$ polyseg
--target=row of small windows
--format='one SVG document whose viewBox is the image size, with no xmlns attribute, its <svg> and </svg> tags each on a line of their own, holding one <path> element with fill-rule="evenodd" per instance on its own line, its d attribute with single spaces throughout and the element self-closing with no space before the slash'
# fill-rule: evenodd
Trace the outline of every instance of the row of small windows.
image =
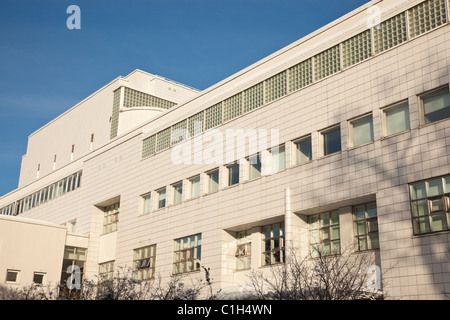
<svg viewBox="0 0 450 320">
<path fill-rule="evenodd" d="M 17 215 L 25 212 L 41 205 L 45 203 L 77 189 L 81 186 L 82 172 L 83 171 L 79 171 L 52 184 L 19 200 L 16 201 L 7 206 L 0 209 L 0 214 L 9 215 Z"/>
<path fill-rule="evenodd" d="M 222 124 L 263 105 L 309 85 L 314 82 L 322 79 L 402 43 L 410 39 L 414 38 L 447 22 L 445 0 L 428 0 L 383 22 L 371 29 L 365 31 L 296 65 L 273 76 L 237 94 L 143 140 L 142 153 L 142 158 L 146 158 L 169 148 L 175 144 Z"/>
<path fill-rule="evenodd" d="M 323 255 L 340 254 L 340 217 L 338 209 L 333 211 L 308 216 L 309 238 L 309 256 L 313 258 Z M 377 207 L 375 202 L 371 202 L 354 206 L 352 211 L 354 236 L 354 250 L 358 252 L 368 250 L 379 249 L 377 213 Z M 173 274 L 187 273 L 201 270 L 202 246 L 202 233 L 191 236 L 175 239 L 173 246 L 173 263 L 172 270 Z M 286 261 L 285 248 L 285 228 L 284 221 L 260 227 L 258 236 L 261 242 L 260 256 L 261 266 L 275 265 Z M 138 280 L 147 280 L 155 277 L 156 259 L 156 244 L 133 250 L 133 277 Z M 235 233 L 235 241 L 236 247 L 235 256 L 236 260 L 235 265 L 235 270 L 245 270 L 251 268 L 252 254 L 252 242 L 255 238 L 251 230 L 242 230 Z M 114 266 L 114 261 L 101 264 L 99 268 L 100 279 L 111 279 Z"/>
</svg>

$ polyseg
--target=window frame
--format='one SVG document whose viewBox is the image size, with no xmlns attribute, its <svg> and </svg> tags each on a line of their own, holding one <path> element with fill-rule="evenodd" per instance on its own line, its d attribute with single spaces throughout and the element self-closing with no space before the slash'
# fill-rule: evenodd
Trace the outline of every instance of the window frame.
<svg viewBox="0 0 450 320">
<path fill-rule="evenodd" d="M 274 174 L 282 171 L 286 169 L 287 168 L 286 157 L 286 147 L 285 143 L 283 143 L 279 145 L 271 148 L 267 150 L 268 156 L 270 160 L 270 169 L 269 174 Z M 274 168 L 274 158 L 276 159 L 278 156 L 278 166 Z M 283 166 L 281 167 L 280 165 L 282 162 Z M 278 152 L 275 155 L 274 151 Z M 280 161 L 281 159 L 282 157 L 282 161 Z"/>
<path fill-rule="evenodd" d="M 235 161 L 235 162 L 225 165 L 227 177 L 226 178 L 227 187 L 232 187 L 230 186 L 238 185 L 240 182 L 240 165 L 239 161 Z M 234 183 L 233 177 L 235 177 L 234 173 L 233 175 L 233 169 L 236 168 L 237 168 L 237 182 L 235 181 Z"/>
<path fill-rule="evenodd" d="M 20 274 L 20 270 L 16 269 L 7 269 L 6 272 L 5 280 L 5 284 L 19 284 L 20 282 L 20 278 L 19 280 Z M 15 279 L 13 280 L 8 280 L 8 276 L 10 273 L 13 274 L 15 274 Z"/>
<path fill-rule="evenodd" d="M 349 134 L 349 139 L 348 143 L 350 148 L 357 147 L 374 142 L 374 132 L 373 117 L 372 113 L 368 113 L 366 114 L 365 114 L 349 120 L 348 122 Z M 366 141 L 356 144 L 355 137 L 355 123 L 359 123 L 370 118 L 370 140 Z"/>
<path fill-rule="evenodd" d="M 268 225 L 263 226 L 261 229 L 261 264 L 263 267 L 267 266 L 271 266 L 280 264 L 285 263 L 286 259 L 285 246 L 285 225 L 284 220 L 283 222 L 275 223 Z M 263 231 L 267 228 L 269 228 L 270 236 L 268 237 L 264 236 L 267 231 Z M 278 252 L 280 261 L 274 261 L 274 257 L 276 260 L 276 255 Z M 270 245 L 269 251 L 267 250 L 266 241 L 269 241 Z M 279 234 L 275 236 L 274 231 L 278 230 Z M 279 246 L 275 246 L 277 239 L 279 242 Z M 275 229 L 276 226 L 279 226 L 279 228 Z"/>
<path fill-rule="evenodd" d="M 117 231 L 120 209 L 120 202 L 118 202 L 111 205 L 106 206 L 102 208 L 104 213 L 103 220 L 103 226 L 102 235 L 110 233 Z M 107 209 L 112 208 L 111 211 Z"/>
<path fill-rule="evenodd" d="M 156 202 L 156 210 L 162 209 L 166 207 L 167 205 L 167 191 L 166 187 L 164 187 L 157 189 L 155 192 L 157 196 L 155 200 Z M 164 195 L 164 197 L 162 200 L 161 196 Z M 163 200 L 163 204 L 162 202 Z"/>
<path fill-rule="evenodd" d="M 183 200 L 183 181 L 180 181 L 171 185 L 172 195 L 172 205 L 175 205 L 181 203 Z M 181 192 L 176 188 L 180 186 L 181 186 Z"/>
<path fill-rule="evenodd" d="M 188 181 L 189 187 L 189 191 L 187 197 L 187 199 L 191 199 L 198 198 L 201 194 L 201 187 L 200 189 L 201 183 L 201 176 L 199 175 L 197 175 L 187 179 Z M 198 180 L 196 183 L 198 183 L 198 192 L 195 196 L 193 192 L 194 190 L 194 180 Z"/>
<path fill-rule="evenodd" d="M 356 205 L 352 207 L 353 226 L 354 238 L 354 247 L 356 252 L 360 252 L 372 250 L 376 250 L 380 248 L 379 238 L 378 215 L 378 210 L 377 205 L 375 201 Z M 377 246 L 369 248 L 368 244 L 372 242 L 371 241 L 370 237 L 376 234 L 377 240 Z M 362 206 L 364 207 L 364 217 L 361 218 L 356 216 L 356 209 Z M 369 216 L 368 211 L 368 206 L 375 204 L 375 216 Z M 358 229 L 358 224 L 364 222 L 365 233 L 359 234 Z M 366 247 L 365 249 L 361 249 L 360 237 L 365 239 Z M 376 222 L 376 230 L 371 230 L 372 223 Z"/>
<path fill-rule="evenodd" d="M 191 235 L 186 237 L 178 238 L 174 240 L 173 254 L 173 262 L 172 266 L 173 270 L 173 274 L 183 274 L 200 271 L 201 265 L 201 257 L 202 237 L 202 233 Z M 194 238 L 194 245 L 190 247 L 190 241 L 193 236 Z M 185 239 L 188 244 L 185 248 L 183 245 Z M 192 264 L 192 270 L 187 269 L 189 264 Z M 184 265 L 184 269 L 180 267 Z M 177 241 L 179 245 L 177 247 Z M 176 258 L 178 253 L 178 259 Z"/>
<path fill-rule="evenodd" d="M 410 117 L 410 105 L 408 99 L 401 101 L 382 108 L 380 109 L 381 113 L 382 123 L 382 129 L 383 137 L 388 137 L 405 132 L 411 130 Z M 403 130 L 397 131 L 392 133 L 388 133 L 387 116 L 387 112 L 399 109 L 404 106 L 406 106 L 407 110 L 406 115 L 407 113 L 407 119 L 405 119 L 405 123 L 407 126 L 407 128 Z"/>
<path fill-rule="evenodd" d="M 293 151 L 294 149 L 293 155 L 294 159 L 293 160 L 294 165 L 300 165 L 306 163 L 307 163 L 313 160 L 312 153 L 312 138 L 310 133 L 309 135 L 307 135 L 292 141 L 293 145 Z M 300 143 L 307 142 L 305 141 L 309 141 L 309 148 L 310 156 L 308 160 L 304 161 L 300 161 L 299 158 L 301 152 L 298 147 Z"/>
<path fill-rule="evenodd" d="M 314 246 L 319 246 L 323 256 L 337 255 L 341 254 L 341 233 L 340 214 L 338 209 L 332 210 L 315 214 L 308 216 L 309 245 L 309 256 L 314 259 L 319 257 L 318 250 L 317 248 L 314 248 Z M 321 215 L 325 215 L 327 214 L 329 215 L 328 220 L 328 225 L 321 226 Z M 338 226 L 339 237 L 334 239 L 332 237 L 332 227 Z M 318 233 L 317 242 L 312 242 L 312 231 L 316 231 L 316 229 Z M 339 252 L 333 252 L 333 242 L 337 242 L 339 245 Z M 312 224 L 311 221 L 313 217 L 317 217 L 317 228 L 312 228 Z M 337 221 L 339 222 L 332 224 L 332 214 L 337 214 L 338 218 Z M 329 243 L 329 247 L 330 251 L 328 253 L 324 250 L 323 245 Z M 326 229 L 328 230 L 328 238 L 323 238 L 323 234 Z M 315 251 L 318 255 L 313 255 L 313 248 Z"/>
<path fill-rule="evenodd" d="M 156 260 L 156 244 L 150 245 L 134 249 L 133 250 L 133 260 L 132 275 L 133 279 L 138 280 L 147 280 L 155 278 Z M 138 257 L 136 256 L 143 252 L 145 253 L 147 249 L 149 254 Z M 143 276 L 140 279 L 139 275 L 142 271 Z M 146 265 L 142 265 L 143 262 Z"/>
<path fill-rule="evenodd" d="M 321 154 L 323 157 L 335 154 L 342 152 L 342 141 L 341 130 L 341 126 L 342 125 L 338 124 L 333 126 L 332 126 L 322 130 L 321 129 L 320 133 Z M 339 131 L 339 150 L 338 150 L 331 152 L 327 152 L 327 150 L 326 135 L 334 131 Z"/>
<path fill-rule="evenodd" d="M 219 168 L 216 168 L 209 171 L 205 172 L 205 174 L 207 178 L 205 182 L 206 182 L 206 194 L 209 194 L 217 192 L 220 190 L 220 172 Z M 216 173 L 217 175 L 217 181 L 214 182 L 216 182 L 217 188 L 215 191 L 211 182 L 212 181 L 214 181 L 212 178 Z"/>
<path fill-rule="evenodd" d="M 251 259 L 252 249 L 251 251 L 252 243 L 252 238 L 251 240 L 252 234 L 251 229 L 246 229 L 248 230 L 244 230 L 236 232 L 236 250 L 235 254 L 236 260 L 236 271 L 247 270 L 251 268 Z"/>
<path fill-rule="evenodd" d="M 40 286 L 44 285 L 45 277 L 46 273 L 44 272 L 35 272 L 37 271 L 33 272 L 33 279 L 32 281 L 34 285 L 36 285 Z M 35 279 L 36 276 L 40 276 L 42 277 L 41 282 L 36 282 Z"/>
<path fill-rule="evenodd" d="M 246 158 L 246 166 L 247 170 L 246 179 L 248 181 L 254 180 L 260 178 L 262 175 L 263 166 L 262 163 L 262 154 L 263 153 L 259 152 L 258 153 L 251 155 Z M 256 158 L 257 160 L 256 164 L 258 165 L 259 163 L 259 169 L 253 165 L 255 164 L 251 162 L 253 158 Z M 253 174 L 252 176 L 252 172 L 255 172 L 255 169 L 258 174 L 254 176 Z"/>
<path fill-rule="evenodd" d="M 140 215 L 143 215 L 148 214 L 152 212 L 152 192 L 148 192 L 140 196 Z"/>
<path fill-rule="evenodd" d="M 439 95 L 439 93 L 444 92 L 446 92 L 450 99 L 450 91 L 449 84 L 447 84 L 431 90 L 430 90 L 419 95 L 418 94 L 419 116 L 420 116 L 419 120 L 420 126 L 430 125 L 431 124 L 450 119 L 450 117 L 448 117 L 432 121 L 426 121 L 426 117 L 424 107 L 424 99 Z"/>
</svg>

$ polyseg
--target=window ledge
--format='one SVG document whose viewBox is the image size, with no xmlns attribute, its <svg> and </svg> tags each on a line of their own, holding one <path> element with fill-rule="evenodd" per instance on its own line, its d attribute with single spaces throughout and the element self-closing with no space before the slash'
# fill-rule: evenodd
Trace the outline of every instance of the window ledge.
<svg viewBox="0 0 450 320">
<path fill-rule="evenodd" d="M 411 129 L 406 129 L 408 130 L 405 130 L 395 133 L 389 135 L 383 136 L 380 138 L 381 141 L 397 136 L 407 133 L 410 133 L 411 131 Z"/>
<path fill-rule="evenodd" d="M 348 152 L 349 151 L 356 149 L 360 147 L 366 146 L 372 144 L 376 143 L 375 142 L 375 140 L 373 140 L 371 141 L 357 145 L 358 146 L 352 146 L 347 148 Z"/>
</svg>

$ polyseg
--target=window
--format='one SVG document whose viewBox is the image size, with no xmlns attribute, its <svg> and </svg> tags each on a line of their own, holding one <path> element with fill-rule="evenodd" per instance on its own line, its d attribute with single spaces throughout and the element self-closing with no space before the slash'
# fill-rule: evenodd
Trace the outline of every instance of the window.
<svg viewBox="0 0 450 320">
<path fill-rule="evenodd" d="M 286 95 L 287 89 L 287 80 L 286 71 L 284 71 L 266 80 L 265 81 L 265 102 L 268 103 L 277 99 L 285 95 Z"/>
<path fill-rule="evenodd" d="M 236 252 L 236 256 L 237 260 L 236 269 L 239 270 L 249 269 L 251 266 L 251 232 L 252 231 L 248 230 L 237 232 L 236 239 L 237 247 Z"/>
<path fill-rule="evenodd" d="M 263 105 L 264 101 L 264 94 L 263 96 L 264 91 L 263 82 L 260 83 L 244 91 L 244 111 L 245 113 L 255 109 Z"/>
<path fill-rule="evenodd" d="M 327 212 L 310 216 L 308 218 L 310 237 L 310 253 L 311 257 L 315 257 L 333 254 L 340 254 L 340 240 L 339 217 L 339 213 L 336 209 L 335 211 Z"/>
<path fill-rule="evenodd" d="M 172 138 L 171 145 L 175 145 L 187 139 L 187 119 L 184 120 L 179 122 L 172 126 L 172 133 L 171 140 Z"/>
<path fill-rule="evenodd" d="M 216 169 L 212 171 L 207 173 L 208 182 L 207 180 L 208 186 L 208 193 L 210 193 L 218 191 L 219 185 L 219 171 L 220 170 Z"/>
<path fill-rule="evenodd" d="M 384 135 L 387 136 L 410 129 L 409 107 L 407 102 L 387 108 L 383 110 L 384 128 Z"/>
<path fill-rule="evenodd" d="M 60 283 L 65 286 L 70 276 L 74 273 L 79 276 L 79 284 L 81 285 L 82 283 L 87 250 L 85 248 L 73 247 L 66 246 L 64 252 Z M 65 287 L 61 287 L 60 295 L 67 294 L 69 288 Z M 80 288 L 75 287 L 76 290 Z"/>
<path fill-rule="evenodd" d="M 196 176 L 196 177 L 191 178 L 187 181 L 189 181 L 189 198 L 194 198 L 199 196 L 200 194 L 200 176 Z"/>
<path fill-rule="evenodd" d="M 263 248 L 262 257 L 262 265 L 264 266 L 276 264 L 285 262 L 285 254 L 284 237 L 285 233 L 284 228 L 284 223 L 278 223 L 276 224 L 269 225 L 262 228 L 262 250 Z"/>
<path fill-rule="evenodd" d="M 258 154 L 248 157 L 247 161 L 248 165 L 248 179 L 251 180 L 260 177 L 262 168 L 261 163 L 261 155 L 259 152 Z"/>
<path fill-rule="evenodd" d="M 142 157 L 143 159 L 155 154 L 156 139 L 156 135 L 153 135 L 149 137 L 144 139 L 142 142 Z"/>
<path fill-rule="evenodd" d="M 189 137 L 192 137 L 197 135 L 203 132 L 204 130 L 204 111 L 202 111 L 188 118 L 188 129 Z"/>
<path fill-rule="evenodd" d="M 444 88 L 429 94 L 425 95 L 421 97 L 422 101 L 422 108 L 423 116 L 422 123 L 426 124 L 445 119 L 450 117 L 450 94 L 448 88 Z"/>
<path fill-rule="evenodd" d="M 44 277 L 45 273 L 39 272 L 34 272 L 33 275 L 33 283 L 38 285 L 42 285 L 44 281 Z"/>
<path fill-rule="evenodd" d="M 240 163 L 236 162 L 227 166 L 226 166 L 228 177 L 228 186 L 234 185 L 239 183 L 239 164 Z"/>
<path fill-rule="evenodd" d="M 339 126 L 322 132 L 323 146 L 323 155 L 326 155 L 341 151 L 341 141 L 340 132 L 340 128 Z"/>
<path fill-rule="evenodd" d="M 371 39 L 371 30 L 367 30 L 347 40 L 342 43 L 343 61 L 343 67 L 346 68 L 370 57 L 372 52 Z"/>
<path fill-rule="evenodd" d="M 273 148 L 269 150 L 271 165 L 271 173 L 275 173 L 279 171 L 284 170 L 286 167 L 285 149 L 285 145 L 284 144 Z"/>
<path fill-rule="evenodd" d="M 155 274 L 156 252 L 156 245 L 148 246 L 134 250 L 133 257 L 133 278 L 137 280 L 145 280 L 154 278 Z"/>
<path fill-rule="evenodd" d="M 13 270 L 9 269 L 7 270 L 6 279 L 6 283 L 15 284 L 19 283 L 19 275 L 20 271 L 18 270 Z"/>
<path fill-rule="evenodd" d="M 222 102 L 219 103 L 210 107 L 205 110 L 205 130 L 207 130 L 218 126 L 223 123 L 222 122 Z"/>
<path fill-rule="evenodd" d="M 241 115 L 242 113 L 242 93 L 240 93 L 225 100 L 224 99 L 223 112 L 223 121 L 225 122 L 233 119 Z"/>
<path fill-rule="evenodd" d="M 174 247 L 174 257 L 173 270 L 174 274 L 186 273 L 200 270 L 201 250 L 201 234 L 191 236 L 175 240 Z"/>
<path fill-rule="evenodd" d="M 99 264 L 99 275 L 98 282 L 101 283 L 105 281 L 112 281 L 114 276 L 114 261 L 111 261 L 107 262 Z"/>
<path fill-rule="evenodd" d="M 353 146 L 357 146 L 374 140 L 373 131 L 373 123 L 372 116 L 370 115 L 352 121 L 350 122 L 351 134 L 351 139 L 352 137 L 351 144 Z"/>
<path fill-rule="evenodd" d="M 68 221 L 66 224 L 67 230 L 72 233 L 75 233 L 76 231 L 77 220 L 76 219 L 74 220 Z"/>
<path fill-rule="evenodd" d="M 355 236 L 355 250 L 360 251 L 380 248 L 379 247 L 379 237 L 378 233 L 377 212 L 377 207 L 375 202 L 359 205 L 353 207 L 354 234 Z"/>
<path fill-rule="evenodd" d="M 414 234 L 421 234 L 440 231 L 449 229 L 450 219 L 450 176 L 435 178 L 411 184 L 410 187 L 410 192 L 412 216 Z"/>
<path fill-rule="evenodd" d="M 340 59 L 341 61 L 340 54 L 340 47 L 341 46 L 337 45 L 315 56 L 314 57 L 314 80 L 317 81 L 328 76 L 333 74 L 341 70 Z"/>
<path fill-rule="evenodd" d="M 309 136 L 307 137 L 294 142 L 295 148 L 295 163 L 298 164 L 304 163 L 309 161 L 312 160 L 312 150 L 311 137 Z"/>
<path fill-rule="evenodd" d="M 312 60 L 311 58 L 298 64 L 290 68 L 288 72 L 289 76 L 289 93 L 299 89 L 304 87 L 312 83 Z"/>
<path fill-rule="evenodd" d="M 172 185 L 173 195 L 173 204 L 177 204 L 182 202 L 182 182 L 179 182 L 179 183 Z"/>
<path fill-rule="evenodd" d="M 119 214 L 119 203 L 117 203 L 110 206 L 105 207 L 104 209 L 103 230 L 103 234 L 106 234 L 112 232 L 117 231 L 118 218 Z"/>
<path fill-rule="evenodd" d="M 157 201 L 157 207 L 158 209 L 163 208 L 166 206 L 166 189 L 165 187 L 163 188 L 156 191 L 156 192 L 158 196 Z"/>
<path fill-rule="evenodd" d="M 169 127 L 156 134 L 156 152 L 159 152 L 167 149 L 170 147 L 171 137 L 171 127 Z"/>
<path fill-rule="evenodd" d="M 141 197 L 142 205 L 142 214 L 146 214 L 151 212 L 151 193 L 147 193 L 149 194 L 146 194 Z"/>
<path fill-rule="evenodd" d="M 430 1 L 425 1 L 412 8 L 408 10 L 409 22 L 410 37 L 413 38 L 421 34 L 439 26 L 446 23 L 446 9 L 445 11 L 446 3 L 445 5 L 446 0 L 428 0 Z"/>
<path fill-rule="evenodd" d="M 383 22 L 377 27 L 373 29 L 374 33 L 374 41 L 375 55 L 404 42 L 407 40 L 406 21 L 406 14 L 407 13 L 403 12 L 398 15 Z"/>
</svg>

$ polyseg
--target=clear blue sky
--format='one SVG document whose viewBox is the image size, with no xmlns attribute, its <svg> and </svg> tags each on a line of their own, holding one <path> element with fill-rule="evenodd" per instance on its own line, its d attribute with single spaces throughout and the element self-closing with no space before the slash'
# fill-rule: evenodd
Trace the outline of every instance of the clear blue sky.
<svg viewBox="0 0 450 320">
<path fill-rule="evenodd" d="M 214 84 L 368 2 L 367 0 L 122 0 L 0 0 L 0 108 L 1 112 L 0 135 L 0 196 L 16 188 L 19 177 L 21 158 L 26 152 L 27 137 L 33 132 L 118 76 L 124 76 L 136 69 L 163 76 L 199 89 L 205 89 Z M 69 30 L 65 25 L 70 15 L 66 11 L 67 7 L 73 4 L 81 8 L 81 30 Z"/>
</svg>

